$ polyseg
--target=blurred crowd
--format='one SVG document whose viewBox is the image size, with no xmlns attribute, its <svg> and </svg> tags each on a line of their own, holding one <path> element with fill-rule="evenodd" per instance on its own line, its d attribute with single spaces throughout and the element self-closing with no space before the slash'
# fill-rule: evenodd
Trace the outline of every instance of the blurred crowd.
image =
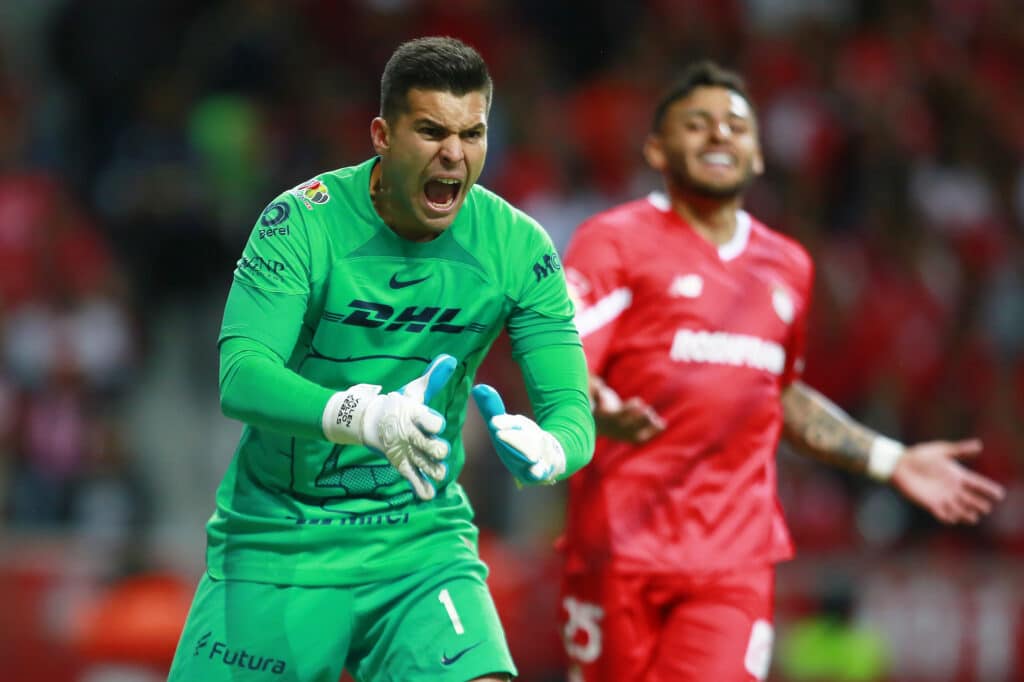
<svg viewBox="0 0 1024 682">
<path fill-rule="evenodd" d="M 256 217 L 274 195 L 321 172 L 369 157 L 369 121 L 377 112 L 381 66 L 398 41 L 422 34 L 454 34 L 482 50 L 495 82 L 488 163 L 481 182 L 540 219 L 561 249 L 577 224 L 593 212 L 658 188 L 639 155 L 655 99 L 685 63 L 708 56 L 745 73 L 757 109 L 768 171 L 752 188 L 747 207 L 766 223 L 800 240 L 815 257 L 817 277 L 806 379 L 863 421 L 905 441 L 978 435 L 986 445 L 977 467 L 1009 488 L 1008 500 L 979 529 L 946 530 L 884 489 L 782 452 L 781 495 L 800 551 L 818 554 L 911 548 L 1024 557 L 1024 57 L 1024 5 L 1017 0 L 829 0 L 674 0 L 554 2 L 547 0 L 153 0 L 38 0 L 0 5 L 0 530 L 83 533 L 131 568 L 138 542 L 197 504 L 187 541 L 201 553 L 200 526 L 237 431 L 217 414 L 215 331 L 235 261 Z M 557 496 L 543 527 L 522 528 L 513 490 L 494 491 L 501 472 L 486 455 L 472 458 L 465 477 L 485 531 L 546 545 L 561 523 Z M 488 379 L 522 390 L 502 343 L 483 369 Z M 213 429 L 194 436 L 191 415 L 203 413 Z"/>
</svg>

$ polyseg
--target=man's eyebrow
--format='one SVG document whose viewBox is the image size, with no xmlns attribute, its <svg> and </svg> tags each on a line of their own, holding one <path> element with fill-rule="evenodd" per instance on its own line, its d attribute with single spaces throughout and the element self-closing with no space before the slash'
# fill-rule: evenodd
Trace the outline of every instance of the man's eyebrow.
<svg viewBox="0 0 1024 682">
<path fill-rule="evenodd" d="M 414 127 L 425 126 L 442 130 L 447 132 L 451 129 L 439 122 L 428 117 L 421 117 L 414 120 L 412 124 Z M 479 122 L 458 132 L 466 132 L 478 130 L 486 130 L 486 122 Z"/>
<path fill-rule="evenodd" d="M 447 127 L 434 120 L 427 117 L 421 117 L 413 120 L 413 125 L 416 126 L 424 125 L 436 128 L 441 128 L 443 129 Z"/>
</svg>

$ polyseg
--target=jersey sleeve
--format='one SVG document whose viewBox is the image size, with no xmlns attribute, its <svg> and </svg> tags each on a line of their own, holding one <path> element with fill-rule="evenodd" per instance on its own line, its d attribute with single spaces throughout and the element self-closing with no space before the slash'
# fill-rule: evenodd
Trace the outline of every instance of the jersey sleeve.
<svg viewBox="0 0 1024 682">
<path fill-rule="evenodd" d="M 558 254 L 549 236 L 534 220 L 519 212 L 514 212 L 522 239 L 521 255 L 510 263 L 509 271 L 514 307 L 506 323 L 514 358 L 520 367 L 536 422 L 560 441 L 566 454 L 566 471 L 562 477 L 571 475 L 590 460 L 594 449 L 595 431 L 589 401 L 586 361 L 573 319 L 574 311 Z"/>
<path fill-rule="evenodd" d="M 282 195 L 265 209 L 254 227 L 236 267 L 227 300 L 219 339 L 221 406 L 226 415 L 252 425 L 300 436 L 323 438 L 320 422 L 323 409 L 332 391 L 300 376 L 286 366 L 299 336 L 310 297 L 317 246 L 292 198 Z"/>
<path fill-rule="evenodd" d="M 514 300 L 514 307 L 506 323 L 514 354 L 521 354 L 539 346 L 554 344 L 581 345 L 573 321 L 573 306 L 568 294 L 563 270 L 558 254 L 549 236 L 534 220 L 516 211 L 513 219 L 518 221 L 516 233 L 523 246 L 509 264 L 509 278 L 511 294 Z"/>
<path fill-rule="evenodd" d="M 600 375 L 604 370 L 611 341 L 614 337 L 617 318 L 631 305 L 632 295 L 627 278 L 620 246 L 609 232 L 610 227 L 600 222 L 584 222 L 575 233 L 567 249 L 565 261 L 569 291 L 576 308 L 575 322 L 582 340 L 588 363 L 592 373 Z"/>
<path fill-rule="evenodd" d="M 287 358 L 297 338 L 310 293 L 313 275 L 312 254 L 313 248 L 305 218 L 292 197 L 284 193 L 264 209 L 256 223 L 237 263 L 221 329 L 220 342 L 235 335 L 255 339 L 272 349 L 283 358 Z"/>
<path fill-rule="evenodd" d="M 595 441 L 595 427 L 588 396 L 588 379 L 585 359 L 579 345 L 551 345 L 532 349 L 522 355 L 519 360 L 528 396 L 538 424 L 558 439 L 566 455 L 566 470 L 561 478 L 567 477 L 585 465 L 592 457 Z"/>
<path fill-rule="evenodd" d="M 789 344 L 787 348 L 787 360 L 781 380 L 781 384 L 784 388 L 801 377 L 805 366 L 807 327 L 812 296 L 814 272 L 813 262 L 808 254 L 801 249 L 803 260 L 799 282 L 798 300 L 800 301 L 795 315 Z"/>
</svg>

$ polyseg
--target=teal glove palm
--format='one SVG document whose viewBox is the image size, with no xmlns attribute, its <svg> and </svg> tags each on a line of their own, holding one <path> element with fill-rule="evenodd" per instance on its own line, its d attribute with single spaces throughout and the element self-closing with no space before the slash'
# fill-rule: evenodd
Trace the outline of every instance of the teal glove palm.
<svg viewBox="0 0 1024 682">
<path fill-rule="evenodd" d="M 557 439 L 530 419 L 522 415 L 507 415 L 502 399 L 495 389 L 485 384 L 479 384 L 472 389 L 473 398 L 488 428 L 491 439 L 501 460 L 519 482 L 526 484 L 553 484 L 566 468 L 566 460 L 563 448 Z"/>
</svg>

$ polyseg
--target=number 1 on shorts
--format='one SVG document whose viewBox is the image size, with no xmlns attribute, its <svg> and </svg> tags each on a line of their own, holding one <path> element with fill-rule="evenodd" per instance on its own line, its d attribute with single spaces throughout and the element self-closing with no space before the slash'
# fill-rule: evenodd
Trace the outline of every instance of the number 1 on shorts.
<svg viewBox="0 0 1024 682">
<path fill-rule="evenodd" d="M 440 590 L 438 599 L 444 606 L 454 629 L 455 633 L 459 635 L 464 634 L 464 629 L 462 623 L 449 592 L 447 588 Z"/>
</svg>

